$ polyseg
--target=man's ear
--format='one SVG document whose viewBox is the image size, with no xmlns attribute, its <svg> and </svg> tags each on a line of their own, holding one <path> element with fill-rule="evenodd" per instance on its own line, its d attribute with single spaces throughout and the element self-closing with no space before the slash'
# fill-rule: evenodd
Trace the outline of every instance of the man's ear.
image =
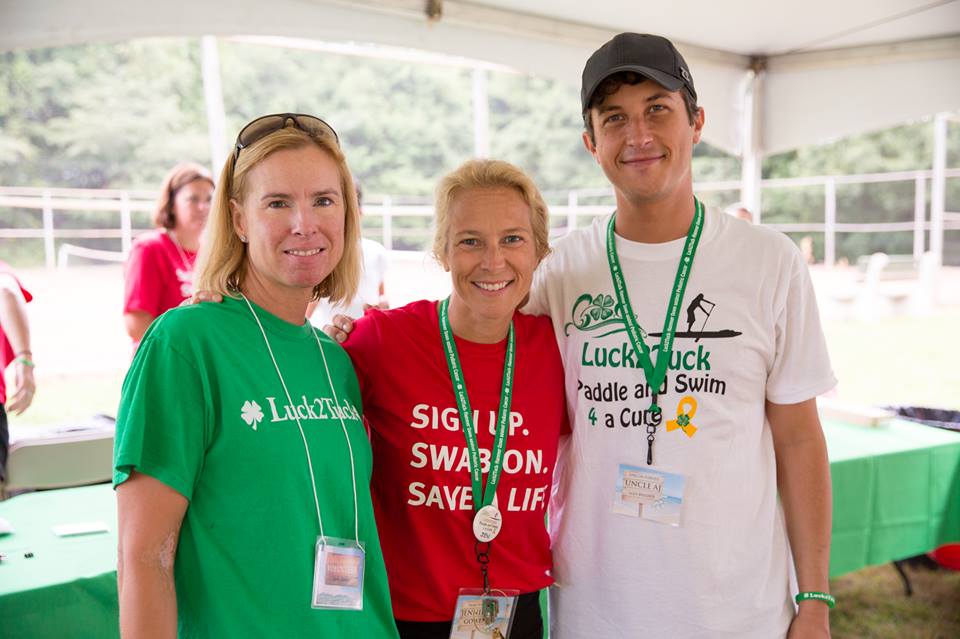
<svg viewBox="0 0 960 639">
<path fill-rule="evenodd" d="M 700 142 L 702 132 L 705 122 L 705 112 L 703 107 L 698 107 L 698 112 L 694 119 L 694 132 L 693 143 L 696 144 Z"/>
<path fill-rule="evenodd" d="M 582 135 L 582 139 L 585 149 L 599 162 L 597 156 L 595 144 L 590 135 L 587 131 L 583 131 Z"/>
</svg>

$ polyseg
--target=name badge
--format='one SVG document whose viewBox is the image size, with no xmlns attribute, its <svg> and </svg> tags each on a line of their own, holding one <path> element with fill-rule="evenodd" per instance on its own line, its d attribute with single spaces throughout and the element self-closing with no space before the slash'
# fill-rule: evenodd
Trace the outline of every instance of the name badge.
<svg viewBox="0 0 960 639">
<path fill-rule="evenodd" d="M 332 609 L 363 610 L 363 589 L 365 558 L 365 551 L 361 542 L 359 546 L 355 540 L 329 537 L 318 537 L 316 547 L 312 607 L 319 609 Z"/>
<path fill-rule="evenodd" d="M 486 593 L 481 589 L 460 589 L 451 630 L 450 639 L 506 639 L 511 629 L 519 591 L 493 589 Z"/>
<path fill-rule="evenodd" d="M 682 475 L 654 469 L 648 466 L 642 467 L 620 464 L 612 508 L 612 513 L 635 517 L 679 527 L 682 509 L 685 479 Z"/>
</svg>

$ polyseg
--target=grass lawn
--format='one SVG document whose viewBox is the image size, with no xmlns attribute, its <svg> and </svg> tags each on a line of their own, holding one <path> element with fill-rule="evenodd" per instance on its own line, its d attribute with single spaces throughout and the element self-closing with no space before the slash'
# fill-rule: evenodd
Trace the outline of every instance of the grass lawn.
<svg viewBox="0 0 960 639">
<path fill-rule="evenodd" d="M 901 580 L 892 565 L 867 568 L 832 580 L 831 589 L 838 601 L 837 608 L 831 613 L 832 635 L 834 639 L 955 639 L 960 636 L 960 572 L 906 568 L 915 592 L 911 597 L 905 596 Z"/>
<path fill-rule="evenodd" d="M 104 413 L 112 416 L 116 414 L 124 373 L 118 371 L 114 373 L 107 372 L 78 375 L 37 375 L 37 395 L 29 409 L 19 416 L 10 415 L 10 424 L 19 426 L 63 424 L 68 423 L 72 420 L 82 420 L 98 413 Z"/>
<path fill-rule="evenodd" d="M 839 381 L 838 392 L 843 399 L 879 405 L 919 405 L 960 410 L 960 367 L 956 364 L 960 356 L 960 341 L 956 334 L 960 324 L 960 309 L 953 309 L 931 317 L 893 317 L 877 323 L 826 321 L 824 327 L 834 369 Z"/>
</svg>

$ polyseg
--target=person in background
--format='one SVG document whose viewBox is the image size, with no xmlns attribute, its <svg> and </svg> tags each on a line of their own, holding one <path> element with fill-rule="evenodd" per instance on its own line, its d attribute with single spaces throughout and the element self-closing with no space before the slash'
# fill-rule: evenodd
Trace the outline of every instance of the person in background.
<svg viewBox="0 0 960 639">
<path fill-rule="evenodd" d="M 725 210 L 727 214 L 750 223 L 754 223 L 754 217 L 750 210 L 740 203 L 735 204 L 730 206 Z"/>
<path fill-rule="evenodd" d="M 805 235 L 800 240 L 798 244 L 802 255 L 806 264 L 810 265 L 815 263 L 816 260 L 815 256 L 813 238 L 809 235 Z"/>
<path fill-rule="evenodd" d="M 359 275 L 359 217 L 350 172 L 333 128 L 315 116 L 285 113 L 260 117 L 243 128 L 223 170 L 209 229 L 197 266 L 197 287 L 220 294 L 224 303 L 174 307 L 153 323 L 144 336 L 124 383 L 115 440 L 114 475 L 118 507 L 120 633 L 124 637 L 335 637 L 389 639 L 397 637 L 370 494 L 371 453 L 361 416 L 357 379 L 346 352 L 306 321 L 307 303 L 323 295 L 337 301 L 353 297 Z"/>
<path fill-rule="evenodd" d="M 7 419 L 7 413 L 19 415 L 30 406 L 34 398 L 35 388 L 33 356 L 31 350 L 29 325 L 25 305 L 32 300 L 32 295 L 24 288 L 11 269 L 5 262 L 0 261 L 0 479 L 4 478 L 9 445 L 9 433 Z M 13 362 L 13 385 L 8 395 L 6 387 L 6 370 Z"/>
<path fill-rule="evenodd" d="M 389 309 L 385 288 L 385 282 L 389 259 L 388 252 L 382 244 L 372 239 L 361 237 L 362 272 L 357 293 L 349 302 L 333 305 L 325 298 L 308 306 L 308 314 L 313 325 L 320 327 L 330 324 L 333 316 L 338 314 L 356 318 L 361 317 L 368 308 Z M 354 183 L 361 215 L 363 215 L 363 196 L 360 182 L 355 179 Z"/>
<path fill-rule="evenodd" d="M 204 168 L 194 163 L 181 163 L 174 167 L 164 179 L 154 215 L 155 231 L 142 234 L 133 242 L 127 262 L 125 277 L 124 318 L 126 329 L 136 347 L 153 320 L 169 309 L 178 305 L 192 293 L 193 269 L 205 224 L 209 213 L 214 189 L 213 176 Z"/>
</svg>

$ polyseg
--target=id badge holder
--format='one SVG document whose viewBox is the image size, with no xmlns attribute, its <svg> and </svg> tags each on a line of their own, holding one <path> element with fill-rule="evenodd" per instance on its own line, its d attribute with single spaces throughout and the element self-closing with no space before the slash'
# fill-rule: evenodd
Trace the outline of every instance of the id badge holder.
<svg viewBox="0 0 960 639">
<path fill-rule="evenodd" d="M 351 539 L 344 539 L 329 537 L 318 537 L 316 545 L 313 591 L 311 603 L 313 609 L 363 610 L 363 587 L 365 567 L 365 550 L 363 544 Z"/>
<path fill-rule="evenodd" d="M 685 484 L 685 479 L 683 475 L 668 472 L 646 466 L 636 466 L 620 463 L 612 508 L 612 513 L 644 519 L 676 527 L 681 525 Z"/>
<path fill-rule="evenodd" d="M 509 636 L 513 621 L 519 591 L 492 589 L 486 592 L 481 589 L 472 589 L 464 588 L 459 591 L 451 630 L 450 639 L 504 639 Z"/>
</svg>

